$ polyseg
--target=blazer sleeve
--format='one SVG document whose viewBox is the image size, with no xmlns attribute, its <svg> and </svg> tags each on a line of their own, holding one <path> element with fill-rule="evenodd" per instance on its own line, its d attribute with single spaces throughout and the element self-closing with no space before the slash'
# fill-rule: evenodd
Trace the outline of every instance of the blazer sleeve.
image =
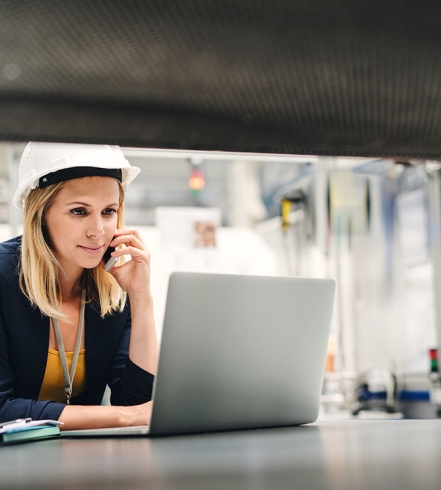
<svg viewBox="0 0 441 490">
<path fill-rule="evenodd" d="M 3 320 L 0 314 L 0 422 L 22 418 L 30 417 L 35 420 L 48 419 L 58 420 L 61 413 L 66 405 L 49 401 L 45 401 L 16 397 L 14 389 L 14 375 L 9 364 L 9 358 L 8 345 Z"/>
<path fill-rule="evenodd" d="M 36 419 L 58 419 L 65 405 L 49 401 L 42 401 L 38 400 L 39 385 L 34 382 L 44 371 L 45 352 L 42 353 L 42 358 L 38 360 L 31 354 L 35 341 L 33 334 L 33 328 L 41 324 L 41 315 L 29 307 L 27 301 L 19 290 L 17 267 L 18 267 L 18 257 L 17 250 L 21 242 L 21 238 L 17 237 L 0 244 L 0 422 L 29 417 Z M 25 362 L 16 362 L 22 358 Z M 44 338 L 43 343 L 47 344 Z"/>
<path fill-rule="evenodd" d="M 117 348 L 109 374 L 108 385 L 111 391 L 111 395 L 110 400 L 112 405 L 132 406 L 147 402 L 152 399 L 154 376 L 150 373 L 144 370 L 131 361 L 128 355 L 130 339 L 131 321 L 130 313 L 129 313 Z"/>
</svg>

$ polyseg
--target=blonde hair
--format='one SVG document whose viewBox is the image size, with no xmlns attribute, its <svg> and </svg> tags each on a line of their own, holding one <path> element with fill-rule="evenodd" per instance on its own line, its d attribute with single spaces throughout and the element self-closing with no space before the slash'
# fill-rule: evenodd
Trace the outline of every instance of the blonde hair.
<svg viewBox="0 0 441 490">
<path fill-rule="evenodd" d="M 41 189 L 37 187 L 31 191 L 25 202 L 24 209 L 20 272 L 19 280 L 21 289 L 32 305 L 38 307 L 44 315 L 57 318 L 65 318 L 61 311 L 61 291 L 59 283 L 59 275 L 63 272 L 51 246 L 44 225 L 45 214 L 57 195 L 67 182 L 64 181 Z M 81 287 L 86 290 L 86 297 L 88 302 L 94 302 L 99 305 L 101 318 L 115 311 L 122 311 L 126 303 L 127 295 L 120 287 L 116 280 L 99 265 L 92 269 L 84 269 L 81 281 Z M 119 207 L 117 213 L 117 227 L 121 228 L 123 224 L 123 213 L 124 189 L 118 180 L 120 191 Z"/>
</svg>

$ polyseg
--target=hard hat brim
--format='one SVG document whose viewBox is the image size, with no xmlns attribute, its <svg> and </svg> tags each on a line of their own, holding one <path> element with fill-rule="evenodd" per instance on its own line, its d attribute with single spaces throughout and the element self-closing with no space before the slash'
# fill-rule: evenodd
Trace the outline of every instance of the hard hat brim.
<svg viewBox="0 0 441 490">
<path fill-rule="evenodd" d="M 18 186 L 13 196 L 13 202 L 14 206 L 23 211 L 24 202 L 31 190 L 37 187 L 40 178 L 47 174 L 47 172 L 37 172 L 32 177 L 32 181 L 27 180 Z M 130 167 L 121 168 L 122 174 L 122 183 L 124 190 L 134 180 L 141 170 L 139 167 L 130 166 Z M 99 168 L 107 168 L 105 164 L 101 165 L 95 161 L 94 163 L 94 167 Z M 60 167 L 53 167 L 52 171 L 62 170 L 65 166 L 60 165 Z"/>
</svg>

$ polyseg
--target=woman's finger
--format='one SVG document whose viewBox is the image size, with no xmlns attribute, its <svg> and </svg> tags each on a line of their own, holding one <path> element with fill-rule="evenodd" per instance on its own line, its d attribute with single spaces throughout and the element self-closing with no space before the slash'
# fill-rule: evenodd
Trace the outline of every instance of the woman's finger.
<svg viewBox="0 0 441 490">
<path fill-rule="evenodd" d="M 133 228 L 134 229 L 125 228 L 116 231 L 114 237 L 115 235 L 115 238 L 127 235 L 128 236 L 132 236 L 136 237 L 139 241 L 143 242 L 143 241 L 142 237 L 137 229 Z"/>
<path fill-rule="evenodd" d="M 125 234 L 114 238 L 111 243 L 111 246 L 115 247 L 119 245 L 132 246 L 142 250 L 146 249 L 145 243 L 141 239 L 137 237 L 133 234 L 128 235 Z"/>
<path fill-rule="evenodd" d="M 126 247 L 120 249 L 116 249 L 113 255 L 111 256 L 116 257 L 127 255 L 130 254 L 132 258 L 142 258 L 148 261 L 149 261 L 151 256 L 150 252 L 146 249 L 141 249 L 137 247 L 130 246 L 126 246 Z"/>
</svg>

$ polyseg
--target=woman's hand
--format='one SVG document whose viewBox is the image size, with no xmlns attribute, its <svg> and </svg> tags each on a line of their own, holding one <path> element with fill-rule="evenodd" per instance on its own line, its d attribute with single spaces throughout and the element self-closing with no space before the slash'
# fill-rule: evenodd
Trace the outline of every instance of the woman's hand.
<svg viewBox="0 0 441 490">
<path fill-rule="evenodd" d="M 90 406 L 66 405 L 58 419 L 65 424 L 60 427 L 61 430 L 91 429 L 96 428 L 121 427 L 149 425 L 151 418 L 153 402 L 148 402 L 134 406 Z"/>
<path fill-rule="evenodd" d="M 153 402 L 151 401 L 138 405 L 129 407 L 125 407 L 130 414 L 131 420 L 127 423 L 132 426 L 145 425 L 149 425 L 151 421 L 151 418 L 153 406 Z"/>
<path fill-rule="evenodd" d="M 110 242 L 110 246 L 115 247 L 122 245 L 121 247 L 116 249 L 112 254 L 113 257 L 118 257 L 126 255 L 130 255 L 131 259 L 120 266 L 114 266 L 109 272 L 115 277 L 122 289 L 126 291 L 130 297 L 151 295 L 150 282 L 150 254 L 138 231 L 139 230 L 126 228 L 116 231 L 113 240 Z"/>
</svg>

